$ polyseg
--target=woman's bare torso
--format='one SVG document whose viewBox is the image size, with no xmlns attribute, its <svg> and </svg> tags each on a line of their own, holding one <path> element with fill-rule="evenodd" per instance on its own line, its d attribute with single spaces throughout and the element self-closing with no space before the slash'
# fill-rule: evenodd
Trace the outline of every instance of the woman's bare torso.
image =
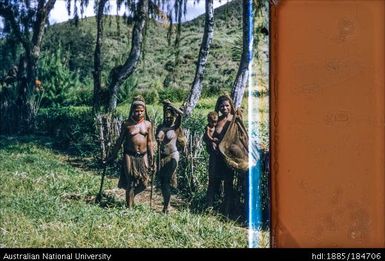
<svg viewBox="0 0 385 261">
<path fill-rule="evenodd" d="M 126 134 L 124 142 L 124 150 L 127 152 L 145 154 L 147 151 L 147 147 L 149 131 L 149 128 L 151 128 L 151 123 L 148 121 L 144 121 L 140 123 L 137 123 L 130 121 L 126 124 Z"/>
<path fill-rule="evenodd" d="M 160 140 L 162 140 L 161 147 L 161 153 L 167 155 L 169 155 L 176 151 L 177 151 L 177 144 L 176 146 L 177 138 L 177 134 L 174 128 L 170 128 L 164 127 L 159 132 L 157 136 L 159 137 L 156 137 Z"/>
</svg>

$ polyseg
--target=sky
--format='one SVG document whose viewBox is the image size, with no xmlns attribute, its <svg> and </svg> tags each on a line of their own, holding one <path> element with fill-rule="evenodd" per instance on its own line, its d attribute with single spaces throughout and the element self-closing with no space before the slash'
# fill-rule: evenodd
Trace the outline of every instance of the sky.
<svg viewBox="0 0 385 261">
<path fill-rule="evenodd" d="M 66 4 L 66 0 L 57 0 L 55 4 L 54 9 L 50 12 L 49 19 L 50 24 L 58 23 L 66 21 L 73 17 L 73 15 L 69 16 L 67 10 Z M 198 4 L 196 0 L 187 0 L 187 14 L 182 18 L 182 22 L 188 21 L 193 19 L 205 12 L 205 0 L 199 0 Z M 94 0 L 89 0 L 90 3 L 86 9 L 84 13 L 83 17 L 88 17 L 95 16 L 94 11 Z M 110 8 L 109 14 L 116 14 L 116 0 L 109 0 Z M 214 4 L 214 8 L 216 8 L 233 0 L 213 0 Z M 2 17 L 0 17 L 0 38 L 1 34 L 3 25 L 2 21 Z M 124 8 L 118 13 L 122 16 L 124 12 Z M 73 10 L 73 5 L 71 9 Z M 77 8 L 80 10 L 80 7 Z M 70 13 L 73 14 L 73 11 Z"/>
<path fill-rule="evenodd" d="M 66 0 L 57 0 L 54 8 L 51 12 L 49 18 L 50 24 L 63 22 L 73 17 L 74 16 L 69 17 L 67 10 L 66 4 Z M 187 13 L 183 20 L 183 21 L 187 21 L 191 20 L 205 12 L 205 0 L 201 0 L 197 3 L 194 4 L 195 0 L 187 0 Z M 88 17 L 95 16 L 94 11 L 94 1 L 90 0 L 90 4 L 85 11 L 83 17 Z M 116 7 L 116 0 L 110 0 L 109 3 L 110 3 L 109 14 L 117 14 Z M 228 0 L 214 0 L 214 9 L 228 2 Z M 118 13 L 123 16 L 124 10 L 123 6 L 121 11 Z M 77 9 L 80 10 L 80 8 Z"/>
</svg>

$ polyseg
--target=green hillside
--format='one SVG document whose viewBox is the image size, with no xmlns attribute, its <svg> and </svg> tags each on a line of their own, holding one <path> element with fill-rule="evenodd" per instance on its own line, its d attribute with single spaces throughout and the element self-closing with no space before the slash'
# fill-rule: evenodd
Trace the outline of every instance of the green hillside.
<svg viewBox="0 0 385 261">
<path fill-rule="evenodd" d="M 179 50 L 174 47 L 175 33 L 175 27 L 169 43 L 167 38 L 168 30 L 168 25 L 154 21 L 150 22 L 147 31 L 143 57 L 135 73 L 129 78 L 123 88 L 123 100 L 128 92 L 132 92 L 133 88 L 149 91 L 154 89 L 159 91 L 166 87 L 179 88 L 183 90 L 178 96 L 184 97 L 193 80 L 195 71 L 195 63 L 197 59 L 204 27 L 204 17 L 201 16 L 182 25 L 181 41 Z M 216 93 L 220 90 L 229 89 L 235 78 L 241 53 L 242 32 L 241 15 L 241 2 L 236 0 L 222 6 L 215 10 L 215 25 L 214 38 L 209 57 L 205 79 L 203 83 L 204 94 Z M 92 88 L 93 55 L 95 42 L 96 28 L 96 21 L 95 17 L 81 19 L 77 27 L 71 21 L 50 26 L 47 30 L 43 45 L 43 57 L 52 57 L 59 47 L 61 51 L 61 61 L 70 71 L 75 72 L 83 83 L 88 83 L 82 88 Z M 132 24 L 126 24 L 121 17 L 111 16 L 105 16 L 103 50 L 103 76 L 106 80 L 110 69 L 114 66 L 122 63 L 128 55 L 130 47 Z M 176 51 L 179 51 L 179 58 L 176 66 Z"/>
</svg>

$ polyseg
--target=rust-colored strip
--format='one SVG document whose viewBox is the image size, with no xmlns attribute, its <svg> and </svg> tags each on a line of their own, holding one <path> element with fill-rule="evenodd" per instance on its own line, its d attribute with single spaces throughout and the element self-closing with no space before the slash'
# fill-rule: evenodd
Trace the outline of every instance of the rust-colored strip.
<svg viewBox="0 0 385 261">
<path fill-rule="evenodd" d="M 385 159 L 384 155 L 385 143 L 385 46 L 385 1 L 381 0 L 342 1 L 322 0 L 285 0 L 277 6 L 271 5 L 271 150 L 272 190 L 272 247 L 385 247 Z"/>
</svg>

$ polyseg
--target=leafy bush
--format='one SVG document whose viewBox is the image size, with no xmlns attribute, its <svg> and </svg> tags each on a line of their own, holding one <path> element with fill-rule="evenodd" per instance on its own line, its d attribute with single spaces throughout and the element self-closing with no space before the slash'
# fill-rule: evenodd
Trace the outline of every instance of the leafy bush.
<svg viewBox="0 0 385 261">
<path fill-rule="evenodd" d="M 203 135 L 205 124 L 206 126 L 207 116 L 201 113 L 197 112 L 194 111 L 192 115 L 189 117 L 184 119 L 182 127 L 185 129 L 189 129 L 190 132 L 199 134 L 198 133 Z"/>
<path fill-rule="evenodd" d="M 202 114 L 198 113 L 194 113 L 191 117 L 183 120 L 182 127 L 185 132 L 188 144 L 187 145 L 187 153 L 182 155 L 177 172 L 179 193 L 184 197 L 191 201 L 197 198 L 196 194 L 205 194 L 207 189 L 208 175 L 208 154 L 204 145 L 202 142 L 202 137 L 204 129 L 204 125 L 206 121 L 206 117 Z M 205 202 L 201 202 L 202 205 Z"/>
<path fill-rule="evenodd" d="M 41 107 L 56 107 L 70 105 L 86 105 L 91 103 L 92 95 L 92 89 L 90 79 L 85 79 L 83 84 L 79 79 L 78 74 L 70 72 L 68 68 L 63 63 L 62 58 L 62 50 L 59 45 L 52 56 L 51 55 L 43 54 L 38 65 L 38 77 L 42 85 L 42 89 L 44 90 L 41 102 Z"/>
<path fill-rule="evenodd" d="M 159 92 L 159 97 L 161 101 L 167 99 L 171 101 L 172 102 L 180 102 L 184 100 L 187 96 L 189 91 L 181 88 L 165 88 L 160 91 Z"/>
<path fill-rule="evenodd" d="M 157 90 L 155 89 L 151 89 L 143 92 L 142 95 L 144 98 L 147 104 L 154 104 L 158 102 L 159 102 L 159 95 Z"/>
<path fill-rule="evenodd" d="M 122 84 L 122 85 L 119 90 L 117 96 L 117 101 L 118 103 L 122 103 L 131 101 L 134 96 L 135 96 L 134 91 L 137 86 L 138 82 L 138 80 L 134 75 L 130 77 Z"/>
<path fill-rule="evenodd" d="M 91 154 L 99 151 L 98 139 L 95 132 L 94 121 L 90 108 L 86 107 L 63 107 L 59 108 L 53 108 L 41 109 L 38 114 L 36 119 L 37 123 L 38 133 L 50 136 L 54 138 L 54 144 L 56 148 L 64 150 L 70 153 L 79 155 L 86 154 Z"/>
<path fill-rule="evenodd" d="M 220 86 L 217 82 L 213 82 L 211 81 L 212 79 L 210 77 L 209 82 L 210 84 L 205 88 L 203 88 L 202 93 L 202 97 L 211 97 L 216 96 L 221 92 L 221 88 Z"/>
</svg>

